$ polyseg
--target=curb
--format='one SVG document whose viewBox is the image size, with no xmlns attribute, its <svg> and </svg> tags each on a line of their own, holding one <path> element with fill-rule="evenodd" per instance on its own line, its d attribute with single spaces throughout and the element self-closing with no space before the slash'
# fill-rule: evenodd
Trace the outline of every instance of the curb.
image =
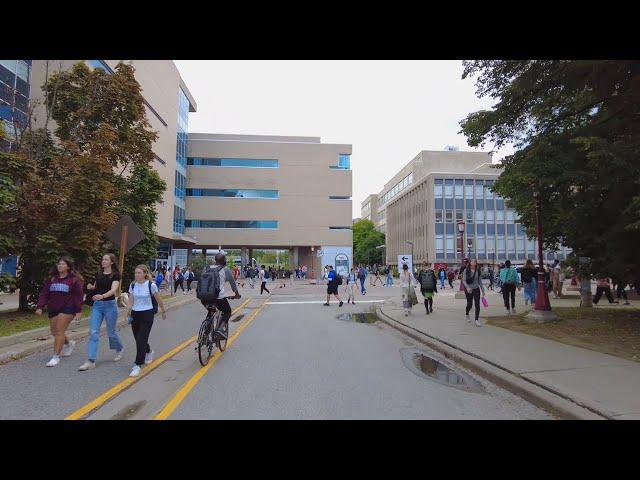
<svg viewBox="0 0 640 480">
<path fill-rule="evenodd" d="M 482 358 L 464 351 L 451 344 L 406 325 L 385 314 L 380 307 L 376 307 L 376 315 L 383 322 L 417 341 L 426 345 L 441 354 L 446 358 L 455 362 L 482 376 L 500 387 L 528 401 L 534 405 L 561 419 L 576 420 L 596 420 L 613 419 L 610 416 L 582 406 L 558 393 L 549 390 L 527 380 L 516 373 L 490 363 Z"/>
<path fill-rule="evenodd" d="M 48 327 L 38 328 L 10 336 L 17 340 L 13 342 L 5 342 L 5 346 L 0 343 L 0 365 L 23 358 L 37 352 L 51 348 L 53 344 L 53 338 Z M 67 332 L 68 339 L 76 340 L 88 337 L 89 333 L 85 327 L 88 327 L 88 317 L 69 325 Z M 196 300 L 195 295 L 187 297 L 184 302 L 180 299 L 166 306 L 166 312 L 188 304 Z M 127 319 L 124 314 L 124 308 L 118 315 L 118 319 L 115 328 L 119 328 L 127 324 Z M 46 335 L 47 340 L 38 340 Z M 23 337 L 23 340 L 15 337 Z"/>
</svg>

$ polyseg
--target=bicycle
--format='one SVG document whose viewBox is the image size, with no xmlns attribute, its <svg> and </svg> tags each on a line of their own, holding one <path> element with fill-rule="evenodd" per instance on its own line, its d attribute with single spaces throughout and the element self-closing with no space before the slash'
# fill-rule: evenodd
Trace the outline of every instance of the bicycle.
<svg viewBox="0 0 640 480">
<path fill-rule="evenodd" d="M 221 330 L 221 324 L 222 312 L 213 304 L 206 305 L 208 313 L 201 325 L 198 336 L 197 345 L 198 356 L 201 365 L 205 366 L 210 359 L 214 343 L 222 353 L 226 348 L 228 335 L 228 322 L 225 322 L 224 326 Z M 228 296 L 227 299 L 237 299 L 242 298 L 239 296 Z M 212 332 L 211 328 L 212 324 L 214 327 Z M 220 331 L 225 335 L 219 335 Z"/>
</svg>

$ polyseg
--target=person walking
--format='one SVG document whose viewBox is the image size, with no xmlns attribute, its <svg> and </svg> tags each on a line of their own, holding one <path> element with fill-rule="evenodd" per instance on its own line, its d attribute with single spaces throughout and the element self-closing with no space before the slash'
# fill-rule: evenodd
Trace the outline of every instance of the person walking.
<svg viewBox="0 0 640 480">
<path fill-rule="evenodd" d="M 306 265 L 303 265 L 302 268 L 302 277 L 305 281 L 307 279 L 307 275 L 308 269 Z"/>
<path fill-rule="evenodd" d="M 91 293 L 93 304 L 89 319 L 89 334 L 87 354 L 87 361 L 78 368 L 79 372 L 95 368 L 98 352 L 101 324 L 105 320 L 110 349 L 116 351 L 113 361 L 118 361 L 123 357 L 124 347 L 116 328 L 118 314 L 116 296 L 120 291 L 121 276 L 118 267 L 117 259 L 113 253 L 103 255 L 100 269 L 93 284 L 87 284 L 87 290 Z"/>
<path fill-rule="evenodd" d="M 261 287 L 260 294 L 261 296 L 264 290 L 265 291 L 269 294 L 270 294 L 270 292 L 266 286 L 267 281 L 268 279 L 267 275 L 265 271 L 265 267 L 263 264 L 258 274 L 258 277 L 261 283 Z"/>
<path fill-rule="evenodd" d="M 560 277 L 563 276 L 562 269 L 558 259 L 556 259 L 553 266 L 551 276 L 552 274 L 552 286 L 554 297 L 555 299 L 561 298 L 562 283 L 564 279 Z"/>
<path fill-rule="evenodd" d="M 505 268 L 501 269 L 500 276 L 502 287 L 502 291 L 504 304 L 509 314 L 516 313 L 515 308 L 515 296 L 516 288 L 518 285 L 518 275 L 516 269 L 512 268 L 510 260 L 506 260 L 505 264 Z M 511 300 L 511 307 L 509 304 L 509 297 Z"/>
<path fill-rule="evenodd" d="M 408 316 L 412 309 L 413 303 L 412 298 L 415 293 L 414 291 L 412 296 L 410 290 L 417 287 L 418 283 L 412 273 L 410 272 L 407 264 L 403 264 L 402 271 L 399 277 L 400 283 L 402 290 L 402 299 L 405 316 Z"/>
<path fill-rule="evenodd" d="M 437 279 L 434 271 L 431 267 L 430 263 L 424 260 L 423 264 L 423 268 L 419 271 L 417 279 L 421 287 L 421 292 L 424 298 L 424 302 L 426 311 L 426 314 L 433 313 L 433 296 L 437 291 Z"/>
<path fill-rule="evenodd" d="M 76 342 L 67 338 L 65 333 L 72 319 L 80 320 L 83 302 L 83 280 L 81 275 L 75 271 L 73 260 L 67 257 L 61 257 L 51 270 L 40 292 L 35 313 L 41 316 L 43 307 L 47 308 L 51 332 L 54 338 L 54 343 L 53 347 L 54 353 L 52 357 L 46 365 L 48 367 L 54 367 L 59 364 L 61 356 L 66 357 L 71 355 Z"/>
<path fill-rule="evenodd" d="M 164 280 L 164 276 L 162 272 L 162 270 L 158 270 L 156 275 L 155 276 L 155 282 L 159 289 L 161 290 L 164 288 L 163 284 Z"/>
<path fill-rule="evenodd" d="M 191 286 L 192 283 L 195 278 L 195 275 L 191 267 L 187 267 L 187 269 L 184 275 L 185 281 L 186 279 L 187 289 L 187 293 L 189 293 L 192 291 Z"/>
<path fill-rule="evenodd" d="M 376 265 L 375 264 L 374 269 L 375 278 L 373 282 L 373 286 L 376 286 L 377 281 L 380 281 L 382 287 L 383 286 L 384 286 L 383 282 L 380 276 L 381 267 L 379 267 Z"/>
<path fill-rule="evenodd" d="M 361 287 L 361 294 L 366 296 L 365 281 L 368 274 L 367 270 L 362 264 L 358 272 L 358 277 L 360 281 Z"/>
<path fill-rule="evenodd" d="M 277 274 L 278 279 L 280 284 L 279 288 L 283 288 L 287 286 L 286 285 L 284 281 L 284 268 L 282 267 L 278 267 Z"/>
<path fill-rule="evenodd" d="M 521 279 L 524 286 L 524 290 L 523 294 L 525 302 L 525 306 L 529 304 L 534 305 L 536 300 L 537 274 L 531 259 L 528 259 L 524 267 L 521 272 Z"/>
<path fill-rule="evenodd" d="M 611 290 L 609 279 L 608 277 L 601 277 L 597 279 L 596 287 L 596 293 L 592 301 L 594 305 L 597 305 L 602 295 L 604 293 L 611 305 L 619 304 L 619 302 L 614 300 Z"/>
<path fill-rule="evenodd" d="M 441 267 L 438 274 L 440 281 L 441 285 L 441 289 L 445 289 L 446 274 L 445 270 L 442 268 Z"/>
<path fill-rule="evenodd" d="M 139 376 L 141 369 L 143 365 L 152 363 L 154 352 L 151 348 L 148 342 L 154 319 L 157 308 L 155 305 L 159 305 L 162 315 L 162 319 L 166 320 L 166 310 L 158 289 L 156 285 L 151 280 L 151 276 L 148 267 L 142 264 L 137 266 L 134 271 L 134 279 L 129 288 L 129 301 L 127 309 L 127 315 L 130 319 L 132 330 L 136 343 L 136 357 L 134 366 L 128 376 L 135 377 Z"/>
<path fill-rule="evenodd" d="M 448 282 L 449 284 L 451 289 L 454 289 L 453 282 L 455 278 L 455 273 L 453 269 L 450 269 L 448 272 L 447 277 L 448 275 Z"/>
<path fill-rule="evenodd" d="M 493 291 L 494 289 L 494 271 L 491 265 L 489 265 L 488 269 L 489 285 L 489 289 Z"/>
<path fill-rule="evenodd" d="M 393 280 L 392 269 L 391 265 L 387 265 L 386 270 L 385 268 L 386 278 L 386 286 L 391 287 L 393 286 L 394 282 Z"/>
<path fill-rule="evenodd" d="M 348 297 L 347 303 L 355 304 L 355 291 L 357 279 L 357 275 L 354 267 L 352 267 L 349 272 L 346 279 L 346 289 Z"/>
<path fill-rule="evenodd" d="M 277 276 L 277 272 L 275 267 L 272 267 L 271 270 L 271 281 L 274 282 L 275 282 Z"/>
<path fill-rule="evenodd" d="M 625 276 L 615 282 L 616 286 L 616 296 L 617 300 L 624 299 L 624 305 L 630 305 L 627 294 L 625 289 L 628 283 L 627 277 L 629 278 L 630 271 L 627 270 L 625 273 Z"/>
<path fill-rule="evenodd" d="M 327 302 L 323 305 L 328 306 L 330 305 L 330 296 L 333 294 L 339 302 L 339 307 L 343 307 L 343 302 L 340 298 L 338 292 L 338 288 L 341 283 L 341 280 L 338 275 L 333 269 L 333 268 L 330 264 L 327 268 Z"/>
<path fill-rule="evenodd" d="M 475 307 L 475 325 L 480 328 L 482 325 L 479 320 L 480 306 L 480 295 L 485 296 L 485 290 L 481 278 L 481 274 L 478 267 L 477 261 L 474 257 L 468 264 L 463 273 L 463 278 L 462 282 L 464 286 L 464 292 L 467 300 L 466 309 L 466 317 L 468 322 L 471 322 L 469 315 L 473 303 Z"/>
<path fill-rule="evenodd" d="M 185 293 L 184 286 L 183 281 L 184 283 L 184 275 L 182 271 L 181 270 L 179 265 L 176 265 L 174 272 L 173 279 L 174 277 L 174 294 L 178 293 L 177 292 L 177 288 L 180 287 L 182 290 L 183 294 Z"/>
</svg>

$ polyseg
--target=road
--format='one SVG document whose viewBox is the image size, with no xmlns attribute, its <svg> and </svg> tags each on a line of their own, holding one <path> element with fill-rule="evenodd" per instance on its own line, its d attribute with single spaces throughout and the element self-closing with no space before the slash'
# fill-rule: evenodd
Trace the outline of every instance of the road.
<svg viewBox="0 0 640 480">
<path fill-rule="evenodd" d="M 0 419 L 63 419 L 68 417 L 94 419 L 422 419 L 546 419 L 553 418 L 540 409 L 457 366 L 444 362 L 474 386 L 472 390 L 444 383 L 421 372 L 412 359 L 423 353 L 442 360 L 437 354 L 381 322 L 361 323 L 338 315 L 368 312 L 375 303 L 398 293 L 398 288 L 370 288 L 367 296 L 358 296 L 356 305 L 323 306 L 323 286 L 300 286 L 293 289 L 273 289 L 270 297 L 258 295 L 259 290 L 242 289 L 243 299 L 231 302 L 237 313 L 232 317 L 229 346 L 223 354 L 217 353 L 204 369 L 198 362 L 193 342 L 186 342 L 196 334 L 204 314 L 203 306 L 195 302 L 170 312 L 167 321 L 156 318 L 150 340 L 156 359 L 145 375 L 134 381 L 127 378 L 135 356 L 133 340 L 128 327 L 121 331 L 126 346 L 124 359 L 114 363 L 105 337 L 101 337 L 101 348 L 97 369 L 79 373 L 76 368 L 85 360 L 86 340 L 79 341 L 73 354 L 55 368 L 45 368 L 50 352 L 43 352 L 0 366 Z M 172 351 L 166 361 L 160 357 Z"/>
</svg>

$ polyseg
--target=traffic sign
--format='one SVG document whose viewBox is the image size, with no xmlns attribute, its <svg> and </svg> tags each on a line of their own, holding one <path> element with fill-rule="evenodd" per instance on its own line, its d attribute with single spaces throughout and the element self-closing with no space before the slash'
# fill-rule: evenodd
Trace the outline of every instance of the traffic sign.
<svg viewBox="0 0 640 480">
<path fill-rule="evenodd" d="M 403 255 L 398 255 L 398 268 L 399 272 L 401 271 L 404 264 L 407 264 L 411 273 L 413 273 L 413 269 L 412 256 L 411 254 L 401 254 Z"/>
</svg>

